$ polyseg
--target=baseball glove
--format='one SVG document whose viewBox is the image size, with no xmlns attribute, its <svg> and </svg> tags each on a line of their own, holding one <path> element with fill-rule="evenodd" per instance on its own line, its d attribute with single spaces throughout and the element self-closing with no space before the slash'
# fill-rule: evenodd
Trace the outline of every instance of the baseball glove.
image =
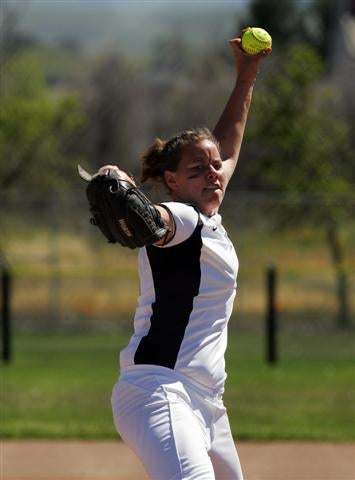
<svg viewBox="0 0 355 480">
<path fill-rule="evenodd" d="M 167 236 L 168 229 L 161 217 L 160 213 L 147 197 L 143 194 L 139 188 L 127 180 L 120 177 L 114 169 L 108 169 L 92 176 L 78 165 L 79 176 L 88 182 L 86 193 L 92 215 L 90 222 L 99 228 L 110 243 L 117 243 L 132 249 L 152 244 Z"/>
</svg>

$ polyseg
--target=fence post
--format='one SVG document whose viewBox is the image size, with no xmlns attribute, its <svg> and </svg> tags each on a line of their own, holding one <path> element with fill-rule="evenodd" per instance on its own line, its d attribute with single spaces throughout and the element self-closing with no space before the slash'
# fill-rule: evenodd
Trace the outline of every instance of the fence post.
<svg viewBox="0 0 355 480">
<path fill-rule="evenodd" d="M 276 299 L 277 277 L 277 272 L 275 266 L 270 266 L 266 272 L 266 291 L 267 297 L 266 320 L 266 359 L 267 363 L 271 364 L 275 364 L 278 359 L 277 344 L 277 314 Z"/>
<path fill-rule="evenodd" d="M 2 334 L 2 358 L 5 363 L 9 363 L 11 359 L 11 311 L 10 307 L 11 291 L 11 273 L 9 268 L 6 262 L 1 262 L 1 289 L 2 297 L 1 312 Z"/>
</svg>

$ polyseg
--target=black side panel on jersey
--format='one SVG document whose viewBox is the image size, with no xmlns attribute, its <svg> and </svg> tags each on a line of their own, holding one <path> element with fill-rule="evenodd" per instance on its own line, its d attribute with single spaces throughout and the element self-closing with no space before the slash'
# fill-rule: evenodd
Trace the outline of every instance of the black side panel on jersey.
<svg viewBox="0 0 355 480">
<path fill-rule="evenodd" d="M 147 335 L 141 339 L 134 357 L 135 364 L 151 364 L 158 365 L 173 369 L 175 365 L 179 351 L 193 306 L 194 297 L 198 295 L 201 278 L 200 258 L 202 245 L 201 233 L 202 223 L 200 219 L 194 232 L 187 240 L 175 246 L 168 248 L 160 248 L 152 246 L 146 246 L 147 253 L 151 267 L 156 297 L 152 307 L 151 325 Z"/>
</svg>

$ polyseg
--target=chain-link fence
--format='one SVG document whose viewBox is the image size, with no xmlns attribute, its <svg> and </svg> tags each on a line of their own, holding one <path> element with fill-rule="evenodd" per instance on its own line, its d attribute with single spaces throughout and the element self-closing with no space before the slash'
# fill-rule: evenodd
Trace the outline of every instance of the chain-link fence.
<svg viewBox="0 0 355 480">
<path fill-rule="evenodd" d="M 9 263 L 13 278 L 11 305 L 13 322 L 17 330 L 55 331 L 69 329 L 111 330 L 131 325 L 138 294 L 137 252 L 107 243 L 97 229 L 90 225 L 87 204 L 82 192 L 44 200 L 33 198 L 3 203 L 0 212 L 2 254 Z M 336 268 L 327 236 L 321 222 L 300 222 L 298 217 L 288 218 L 287 224 L 280 222 L 280 211 L 292 212 L 289 199 L 283 195 L 229 192 L 221 210 L 223 221 L 235 245 L 240 263 L 237 294 L 231 327 L 247 331 L 262 331 L 266 308 L 266 271 L 272 264 L 277 272 L 276 303 L 280 328 L 291 330 L 328 330 L 339 326 L 339 317 L 345 305 L 348 322 L 354 323 L 355 297 L 354 293 L 355 281 L 354 268 L 355 262 L 353 236 L 355 232 L 354 222 L 340 221 L 337 228 L 338 241 L 342 259 Z M 347 211 L 354 207 L 354 196 L 335 200 L 342 203 Z M 304 202 L 323 202 L 322 198 L 315 199 L 303 198 Z"/>
</svg>

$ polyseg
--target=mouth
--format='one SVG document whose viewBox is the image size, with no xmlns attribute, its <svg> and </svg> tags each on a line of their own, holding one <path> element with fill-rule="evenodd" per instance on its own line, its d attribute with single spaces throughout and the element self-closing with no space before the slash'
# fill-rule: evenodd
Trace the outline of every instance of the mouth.
<svg viewBox="0 0 355 480">
<path fill-rule="evenodd" d="M 221 190 L 222 190 L 221 186 L 216 184 L 214 185 L 210 185 L 204 188 L 204 190 L 212 191 Z"/>
</svg>

